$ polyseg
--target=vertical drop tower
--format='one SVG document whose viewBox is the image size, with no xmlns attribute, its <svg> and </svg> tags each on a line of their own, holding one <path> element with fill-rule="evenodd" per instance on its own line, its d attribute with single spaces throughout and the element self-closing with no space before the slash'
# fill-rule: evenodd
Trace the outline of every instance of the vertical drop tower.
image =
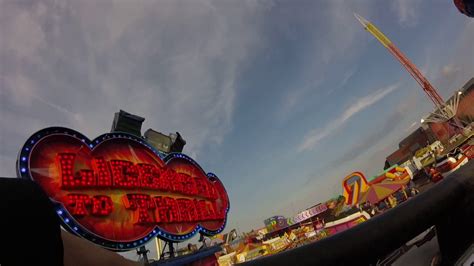
<svg viewBox="0 0 474 266">
<path fill-rule="evenodd" d="M 373 24 L 364 18 L 354 13 L 354 14 L 357 19 L 364 27 L 371 34 L 394 56 L 410 74 L 413 77 L 436 107 L 436 111 L 432 113 L 433 119 L 425 120 L 428 122 L 446 122 L 450 127 L 451 135 L 456 134 L 462 127 L 462 125 L 456 116 L 457 108 L 459 101 L 460 94 L 456 94 L 455 97 L 451 103 L 447 104 L 427 79 L 411 61 L 394 45 L 390 39 L 386 36 Z"/>
</svg>

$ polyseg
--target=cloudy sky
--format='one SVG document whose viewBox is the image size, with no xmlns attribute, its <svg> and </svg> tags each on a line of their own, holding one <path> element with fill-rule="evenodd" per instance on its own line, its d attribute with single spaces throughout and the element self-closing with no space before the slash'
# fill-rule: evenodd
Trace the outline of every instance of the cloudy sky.
<svg viewBox="0 0 474 266">
<path fill-rule="evenodd" d="M 263 226 L 263 220 L 274 215 L 290 215 L 341 193 L 340 179 L 356 169 L 370 176 L 381 170 L 386 156 L 395 150 L 400 139 L 419 126 L 420 118 L 431 110 L 431 105 L 416 83 L 400 65 L 354 18 L 353 11 L 375 23 L 427 75 L 443 97 L 448 97 L 474 75 L 474 20 L 458 13 L 451 1 L 439 0 L 349 1 L 329 0 L 307 1 L 214 1 L 210 0 L 110 1 L 24 1 L 0 0 L 0 176 L 15 176 L 15 160 L 22 143 L 35 131 L 47 126 L 66 126 L 82 132 L 92 138 L 110 130 L 114 113 L 121 109 L 145 117 L 143 129 L 152 128 L 166 133 L 180 131 L 187 141 L 185 152 L 195 158 L 205 170 L 215 172 L 226 186 L 231 202 L 228 230 L 235 228 L 244 231 Z"/>
</svg>

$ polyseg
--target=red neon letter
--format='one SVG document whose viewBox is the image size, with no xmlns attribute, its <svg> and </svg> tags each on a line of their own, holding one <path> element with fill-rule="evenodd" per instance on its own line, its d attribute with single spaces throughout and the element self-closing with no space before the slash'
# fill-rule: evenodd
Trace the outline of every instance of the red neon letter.
<svg viewBox="0 0 474 266">
<path fill-rule="evenodd" d="M 203 196 L 201 197 L 209 198 L 209 193 L 207 184 L 207 180 L 206 180 L 202 178 L 195 178 L 195 181 L 197 189 L 198 195 Z"/>
<path fill-rule="evenodd" d="M 194 196 L 198 194 L 197 186 L 196 185 L 195 178 L 191 177 L 189 177 L 186 182 L 185 187 L 185 194 L 191 195 Z"/>
<path fill-rule="evenodd" d="M 59 170 L 61 178 L 63 188 L 74 188 L 75 186 L 75 181 L 73 173 L 73 168 L 74 164 L 75 154 L 71 153 L 59 153 L 56 157 Z"/>
<path fill-rule="evenodd" d="M 170 197 L 165 197 L 163 198 L 159 196 L 158 196 L 154 198 L 156 206 L 156 212 L 155 216 L 157 220 L 158 223 L 165 223 L 178 222 L 182 221 L 180 214 L 178 205 L 175 199 Z"/>
<path fill-rule="evenodd" d="M 179 193 L 183 193 L 184 189 L 184 181 L 185 177 L 180 173 L 176 173 L 175 171 L 173 182 L 172 180 L 173 187 L 173 191 Z"/>
<path fill-rule="evenodd" d="M 143 224 L 143 225 L 147 224 L 154 223 L 153 216 L 149 214 L 149 210 L 155 209 L 155 205 L 150 196 L 145 194 L 126 194 L 124 200 L 125 208 L 128 209 L 134 210 L 134 215 L 135 224 Z"/>
<path fill-rule="evenodd" d="M 210 213 L 207 207 L 207 205 L 205 200 L 195 200 L 195 204 L 197 211 L 199 215 L 199 220 L 203 221 L 206 220 L 210 220 Z"/>
<path fill-rule="evenodd" d="M 161 172 L 160 181 L 160 189 L 164 191 L 172 191 L 173 187 L 172 184 L 175 177 L 175 171 L 169 168 L 165 168 L 165 170 Z"/>
<path fill-rule="evenodd" d="M 79 171 L 78 173 L 74 174 L 74 166 L 75 154 L 71 153 L 59 153 L 57 156 L 57 163 L 59 167 L 60 174 L 62 182 L 62 187 L 68 189 L 76 188 L 93 187 L 95 184 L 95 179 L 94 174 L 92 170 L 84 169 Z"/>
<path fill-rule="evenodd" d="M 95 169 L 97 177 L 97 186 L 100 187 L 111 187 L 112 185 L 112 180 L 109 168 L 107 162 L 101 157 L 97 158 L 93 158 L 93 166 Z"/>
<path fill-rule="evenodd" d="M 183 198 L 180 198 L 176 200 L 178 204 L 180 215 L 183 222 L 192 221 L 196 221 L 198 217 L 196 217 L 197 213 L 192 200 Z"/>
<path fill-rule="evenodd" d="M 137 166 L 139 174 L 139 179 L 140 187 L 144 188 L 157 189 L 160 187 L 160 169 L 153 165 L 147 164 L 137 164 Z"/>
<path fill-rule="evenodd" d="M 211 203 L 206 203 L 206 208 L 209 214 L 207 221 L 208 220 L 213 220 L 218 219 L 217 214 L 216 216 L 216 212 L 214 208 L 215 205 Z"/>
<path fill-rule="evenodd" d="M 97 195 L 92 198 L 92 214 L 98 216 L 106 216 L 110 214 L 113 210 L 113 203 L 110 197 L 109 196 L 101 195 Z"/>
<path fill-rule="evenodd" d="M 95 178 L 94 173 L 92 170 L 88 170 L 84 169 L 82 170 L 80 170 L 79 173 L 80 179 L 78 180 L 76 178 L 76 184 L 77 182 L 78 181 L 80 181 L 79 187 L 94 187 L 95 185 Z"/>
<path fill-rule="evenodd" d="M 111 160 L 110 163 L 111 173 L 112 171 L 113 182 L 115 187 L 128 188 L 130 189 L 139 187 L 138 176 L 138 171 L 136 167 L 132 162 L 120 160 Z"/>
<path fill-rule="evenodd" d="M 67 197 L 67 202 L 66 206 L 70 213 L 74 216 L 84 216 L 88 214 L 87 210 L 86 209 L 86 205 L 90 205 L 90 199 L 88 195 L 82 194 L 68 194 Z"/>
<path fill-rule="evenodd" d="M 163 222 L 165 223 L 169 222 L 169 216 L 168 214 L 169 210 L 169 206 L 165 204 L 164 200 L 165 199 L 160 196 L 156 196 L 158 197 L 154 197 L 155 205 L 156 205 L 155 214 L 155 218 L 158 224 L 159 223 Z"/>
<path fill-rule="evenodd" d="M 188 203 L 188 210 L 190 217 L 191 221 L 199 221 L 201 217 L 200 216 L 199 210 L 196 205 L 197 201 L 196 199 L 192 200 L 189 200 Z"/>
</svg>

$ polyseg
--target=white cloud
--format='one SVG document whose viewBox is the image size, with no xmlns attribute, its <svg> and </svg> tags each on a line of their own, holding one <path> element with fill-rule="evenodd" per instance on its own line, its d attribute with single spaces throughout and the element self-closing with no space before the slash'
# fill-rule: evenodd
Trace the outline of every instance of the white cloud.
<svg viewBox="0 0 474 266">
<path fill-rule="evenodd" d="M 394 0 L 396 1 L 392 1 L 391 7 L 393 11 L 397 14 L 400 25 L 405 26 L 412 26 L 416 25 L 418 20 L 417 21 L 418 12 L 421 2 L 421 0 Z"/>
<path fill-rule="evenodd" d="M 344 73 L 343 78 L 341 82 L 340 87 L 344 87 L 351 78 L 352 78 L 356 71 L 356 68 L 351 68 L 353 69 L 350 69 Z"/>
<path fill-rule="evenodd" d="M 453 64 L 448 64 L 443 67 L 441 71 L 442 75 L 446 78 L 450 78 L 451 76 L 455 74 L 461 70 L 460 67 L 456 66 Z"/>
<path fill-rule="evenodd" d="M 449 97 L 474 75 L 474 62 L 473 58 L 474 54 L 474 46 L 471 44 L 474 37 L 474 20 L 467 20 L 463 26 L 456 25 L 457 33 L 454 37 L 450 37 L 450 50 L 442 42 L 451 35 L 452 25 L 449 21 L 443 21 L 442 26 L 439 31 L 439 34 L 426 41 L 435 45 L 423 47 L 424 59 L 422 71 L 433 86 L 437 88 L 439 93 L 445 98 Z M 444 61 L 438 59 L 441 53 L 446 59 Z"/>
<path fill-rule="evenodd" d="M 1 18 L 0 36 L 10 36 L 2 41 L 0 52 L 1 63 L 0 78 L 1 85 L 0 114 L 2 143 L 0 155 L 14 159 L 21 144 L 29 135 L 42 127 L 57 125 L 68 126 L 82 132 L 91 138 L 110 130 L 114 112 L 123 109 L 146 118 L 142 131 L 150 127 L 165 133 L 180 131 L 187 141 L 185 152 L 197 156 L 205 146 L 220 144 L 231 129 L 236 97 L 236 80 L 244 65 L 257 51 L 261 42 L 259 33 L 261 13 L 268 7 L 252 2 L 227 3 L 203 0 L 190 2 L 184 5 L 174 1 L 143 1 L 125 2 L 103 1 L 99 3 L 88 1 L 63 1 L 57 2 L 45 0 L 24 4 L 7 1 L 0 2 Z M 13 175 L 12 171 L 2 168 L 0 174 Z M 16 115 L 21 125 L 12 124 Z M 22 119 L 35 122 L 25 124 Z M 8 145 L 6 139 L 16 145 Z"/>
<path fill-rule="evenodd" d="M 311 150 L 323 139 L 329 136 L 342 126 L 352 117 L 361 111 L 369 107 L 374 104 L 399 87 L 398 84 L 396 84 L 380 89 L 373 93 L 358 99 L 341 114 L 336 118 L 329 123 L 323 128 L 318 128 L 311 130 L 309 134 L 305 136 L 303 141 L 298 148 L 298 152 L 306 151 L 307 150 Z"/>
<path fill-rule="evenodd" d="M 414 127 L 418 125 L 418 122 L 414 122 L 408 126 L 405 130 L 406 134 L 407 133 L 413 129 Z"/>
<path fill-rule="evenodd" d="M 355 73 L 357 69 L 356 67 L 351 67 L 345 71 L 340 80 L 332 81 L 334 85 L 329 88 L 320 85 L 327 82 L 332 74 L 342 70 L 340 66 L 334 67 L 339 63 L 344 66 L 351 65 L 350 62 L 356 59 L 364 48 L 365 43 L 359 40 L 365 39 L 366 36 L 363 29 L 353 16 L 353 11 L 364 15 L 370 15 L 373 11 L 373 4 L 366 0 L 353 1 L 331 0 L 333 1 L 313 2 L 318 4 L 314 7 L 319 9 L 317 13 L 309 12 L 304 12 L 296 15 L 300 17 L 294 21 L 302 20 L 307 21 L 315 21 L 314 25 L 308 31 L 309 38 L 308 45 L 305 49 L 305 58 L 301 64 L 301 68 L 297 76 L 296 84 L 300 85 L 295 88 L 291 88 L 288 93 L 283 96 L 281 107 L 276 114 L 276 117 L 286 119 L 314 102 L 307 101 L 310 99 L 315 100 L 312 96 L 316 93 L 325 93 L 329 94 L 337 89 L 345 86 Z M 290 28 L 287 23 L 277 24 L 282 30 Z M 287 35 L 295 34 L 296 30 L 287 30 Z M 280 19 L 277 23 L 281 21 L 286 21 L 286 19 Z M 301 86 L 301 80 L 306 80 Z M 302 6 L 310 6 L 308 3 Z"/>
<path fill-rule="evenodd" d="M 45 45 L 45 36 L 43 31 L 37 21 L 40 16 L 44 15 L 44 6 L 39 4 L 37 7 L 33 7 L 30 11 L 24 10 L 19 10 L 13 17 L 11 13 L 2 12 L 2 16 L 5 15 L 5 19 L 1 22 L 6 24 L 1 26 L 7 28 L 9 34 L 8 38 L 2 38 L 2 49 L 16 54 L 20 58 L 24 58 L 33 56 L 37 56 L 37 50 Z"/>
<path fill-rule="evenodd" d="M 369 16 L 372 12 L 373 6 L 370 2 L 362 0 L 358 1 L 347 1 L 335 0 L 333 1 L 328 1 L 329 5 L 327 13 L 327 25 L 325 25 L 326 30 L 325 30 L 324 35 L 327 40 L 322 47 L 318 47 L 321 51 L 321 57 L 326 64 L 334 61 L 334 57 L 356 56 L 359 49 L 364 44 L 355 42 L 360 38 L 364 38 L 363 30 L 358 22 L 354 18 L 353 13 L 356 12 L 365 16 Z M 321 34 L 317 33 L 314 38 L 321 38 Z"/>
<path fill-rule="evenodd" d="M 348 70 L 342 75 L 342 79 L 338 86 L 335 86 L 327 91 L 327 94 L 331 94 L 332 93 L 338 89 L 345 87 L 349 81 L 354 75 L 355 74 L 357 69 L 356 68 L 352 68 Z"/>
<path fill-rule="evenodd" d="M 302 107 L 298 105 L 303 102 L 307 96 L 314 92 L 318 90 L 322 80 L 317 80 L 312 82 L 311 82 L 305 86 L 299 88 L 289 89 L 285 94 L 283 98 L 283 102 L 279 108 L 276 114 L 277 118 L 285 120 L 289 118 L 293 113 L 296 110 L 300 107 Z"/>
</svg>

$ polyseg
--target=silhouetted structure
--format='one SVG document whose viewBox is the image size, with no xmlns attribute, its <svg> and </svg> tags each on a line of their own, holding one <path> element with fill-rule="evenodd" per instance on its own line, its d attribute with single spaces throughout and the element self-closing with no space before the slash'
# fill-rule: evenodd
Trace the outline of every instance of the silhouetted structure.
<svg viewBox="0 0 474 266">
<path fill-rule="evenodd" d="M 186 142 L 182 137 L 179 132 L 168 134 L 170 135 L 164 135 L 163 133 L 156 131 L 152 129 L 148 129 L 145 133 L 144 136 L 148 143 L 158 150 L 165 153 L 176 152 L 182 152 Z"/>
<path fill-rule="evenodd" d="M 167 135 L 152 129 L 148 129 L 143 136 L 148 143 L 157 150 L 161 152 L 167 153 L 176 152 L 182 152 L 186 142 L 182 137 L 180 133 L 178 132 Z M 142 137 L 141 132 L 142 123 L 144 122 L 145 118 L 121 110 L 115 114 L 111 131 L 112 133 L 117 132 L 124 132 L 135 135 L 135 136 Z"/>
<path fill-rule="evenodd" d="M 408 160 L 415 155 L 416 151 L 424 147 L 429 143 L 433 143 L 436 140 L 434 135 L 430 128 L 424 128 L 420 127 L 417 129 L 408 136 L 399 142 L 399 149 L 398 149 L 388 156 L 387 155 L 384 170 L 396 164 L 400 164 Z"/>
<path fill-rule="evenodd" d="M 179 132 L 174 133 L 176 134 L 169 134 L 175 136 L 174 139 L 173 143 L 171 146 L 170 152 L 182 152 L 183 149 L 186 143 L 186 141 L 184 140 Z M 173 140 L 173 137 L 172 138 Z"/>
<path fill-rule="evenodd" d="M 145 118 L 135 115 L 129 113 L 122 110 L 118 111 L 120 112 L 115 113 L 115 114 L 112 126 L 111 132 L 124 132 L 132 134 L 136 136 L 141 137 L 141 128 L 143 121 L 144 123 Z"/>
</svg>

